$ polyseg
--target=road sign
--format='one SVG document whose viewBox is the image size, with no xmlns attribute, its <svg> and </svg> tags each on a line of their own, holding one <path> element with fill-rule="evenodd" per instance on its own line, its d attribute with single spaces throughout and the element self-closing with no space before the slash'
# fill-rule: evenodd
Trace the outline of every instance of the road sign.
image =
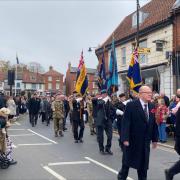
<svg viewBox="0 0 180 180">
<path fill-rule="evenodd" d="M 138 51 L 139 54 L 149 54 L 151 52 L 150 48 L 139 48 Z"/>
</svg>

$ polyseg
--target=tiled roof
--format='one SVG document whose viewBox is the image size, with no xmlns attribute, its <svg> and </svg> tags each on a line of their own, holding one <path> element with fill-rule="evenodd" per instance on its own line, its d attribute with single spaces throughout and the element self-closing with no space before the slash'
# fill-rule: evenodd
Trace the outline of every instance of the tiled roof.
<svg viewBox="0 0 180 180">
<path fill-rule="evenodd" d="M 88 74 L 94 74 L 98 71 L 96 69 L 88 68 L 86 68 Z M 70 70 L 71 73 L 76 73 L 78 70 L 78 68 L 76 67 L 71 67 Z"/>
<path fill-rule="evenodd" d="M 42 74 L 38 73 L 31 72 L 28 70 L 26 70 L 23 75 L 23 83 L 44 83 L 44 78 Z"/>
<path fill-rule="evenodd" d="M 141 8 L 140 7 L 140 11 L 145 12 L 143 13 L 148 13 L 148 16 L 142 24 L 140 24 L 140 31 L 145 29 L 158 23 L 166 21 L 170 16 L 170 14 L 172 10 L 172 8 L 176 0 L 153 0 L 151 1 Z M 105 42 L 101 47 L 111 44 L 112 40 L 112 35 L 114 34 L 115 41 L 123 39 L 135 33 L 136 31 L 136 27 L 132 27 L 132 16 L 135 12 L 124 18 L 124 19 L 111 35 Z"/>
<path fill-rule="evenodd" d="M 64 76 L 64 75 L 57 71 L 53 69 L 50 69 L 49 71 L 44 74 L 45 75 L 49 76 L 47 75 L 51 76 L 55 76 L 53 75 L 58 76 Z"/>
</svg>

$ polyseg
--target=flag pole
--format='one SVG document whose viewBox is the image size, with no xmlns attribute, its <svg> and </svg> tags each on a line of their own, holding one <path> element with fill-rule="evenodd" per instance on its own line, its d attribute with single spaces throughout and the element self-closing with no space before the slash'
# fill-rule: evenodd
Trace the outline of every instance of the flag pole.
<svg viewBox="0 0 180 180">
<path fill-rule="evenodd" d="M 17 62 L 16 64 L 15 77 L 15 97 L 17 93 L 17 85 L 16 87 L 17 83 L 16 80 L 17 82 Z M 17 52 L 16 54 L 16 61 L 17 59 Z"/>
<path fill-rule="evenodd" d="M 140 3 L 139 5 L 139 0 L 137 0 L 137 33 L 136 38 L 137 42 L 136 46 L 137 44 L 137 50 L 139 47 L 139 9 Z"/>
</svg>

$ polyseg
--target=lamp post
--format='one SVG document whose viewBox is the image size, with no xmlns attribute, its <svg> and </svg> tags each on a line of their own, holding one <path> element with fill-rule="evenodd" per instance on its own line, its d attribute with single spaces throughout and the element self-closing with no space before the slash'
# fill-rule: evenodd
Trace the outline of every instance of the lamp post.
<svg viewBox="0 0 180 180">
<path fill-rule="evenodd" d="M 139 9 L 140 5 L 139 4 L 139 0 L 137 0 L 136 4 L 137 6 L 137 32 L 136 36 L 137 44 L 137 49 L 139 46 Z"/>
<path fill-rule="evenodd" d="M 92 52 L 92 50 L 98 48 L 96 47 L 89 47 L 88 52 Z"/>
<path fill-rule="evenodd" d="M 172 71 L 171 73 L 172 69 L 172 52 L 170 50 L 169 55 L 169 57 L 168 62 L 169 60 L 170 73 L 170 99 L 171 97 L 171 90 L 172 84 L 171 86 L 171 81 Z"/>
</svg>

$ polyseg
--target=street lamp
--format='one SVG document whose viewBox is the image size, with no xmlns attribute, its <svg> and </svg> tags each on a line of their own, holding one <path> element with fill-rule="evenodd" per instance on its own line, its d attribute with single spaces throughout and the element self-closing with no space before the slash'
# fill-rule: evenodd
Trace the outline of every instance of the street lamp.
<svg viewBox="0 0 180 180">
<path fill-rule="evenodd" d="M 96 47 L 89 47 L 88 52 L 92 52 L 92 50 L 98 48 Z"/>
</svg>

